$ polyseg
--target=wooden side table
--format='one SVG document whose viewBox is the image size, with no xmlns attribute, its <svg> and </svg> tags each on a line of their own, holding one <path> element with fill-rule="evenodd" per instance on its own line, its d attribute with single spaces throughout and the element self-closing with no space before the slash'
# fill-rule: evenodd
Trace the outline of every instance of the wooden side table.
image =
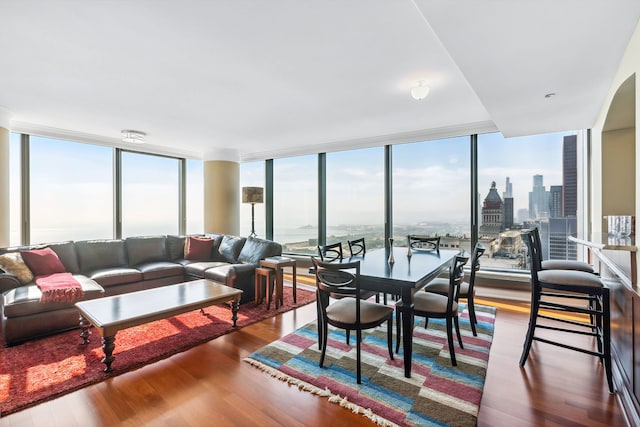
<svg viewBox="0 0 640 427">
<path fill-rule="evenodd" d="M 260 305 L 263 301 L 266 294 L 267 298 L 267 308 L 269 308 L 273 292 L 273 285 L 275 277 L 275 272 L 273 269 L 264 267 L 258 267 L 255 271 L 255 304 Z"/>
<path fill-rule="evenodd" d="M 273 268 L 276 273 L 276 307 L 283 304 L 283 268 L 290 267 L 292 268 L 292 275 L 293 301 L 296 303 L 296 261 L 291 258 L 280 256 L 275 256 L 266 258 L 260 261 L 260 267 Z"/>
</svg>

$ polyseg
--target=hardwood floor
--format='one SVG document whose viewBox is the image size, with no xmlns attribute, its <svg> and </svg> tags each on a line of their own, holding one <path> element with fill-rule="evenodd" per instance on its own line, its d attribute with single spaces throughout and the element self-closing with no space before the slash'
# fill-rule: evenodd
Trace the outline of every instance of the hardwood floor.
<svg viewBox="0 0 640 427">
<path fill-rule="evenodd" d="M 241 360 L 250 353 L 315 318 L 315 305 L 311 304 L 297 310 L 260 322 L 159 362 L 0 419 L 0 426 L 209 426 L 372 426 L 370 421 L 322 398 L 299 390 L 271 377 Z M 535 342 L 530 357 L 524 369 L 517 366 L 526 329 L 528 310 L 526 304 L 483 299 L 477 303 L 498 306 L 494 338 L 478 422 L 478 426 L 624 426 L 625 421 L 615 396 L 608 393 L 602 367 L 593 357 Z"/>
</svg>

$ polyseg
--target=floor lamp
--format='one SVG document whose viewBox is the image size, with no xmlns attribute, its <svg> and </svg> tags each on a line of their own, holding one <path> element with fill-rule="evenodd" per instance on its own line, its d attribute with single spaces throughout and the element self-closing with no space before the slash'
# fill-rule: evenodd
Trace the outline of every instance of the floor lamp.
<svg viewBox="0 0 640 427">
<path fill-rule="evenodd" d="M 247 203 L 251 204 L 251 209 L 252 223 L 250 237 L 255 237 L 256 235 L 255 231 L 254 212 L 254 207 L 256 203 L 263 203 L 263 187 L 242 187 L 242 203 Z"/>
</svg>

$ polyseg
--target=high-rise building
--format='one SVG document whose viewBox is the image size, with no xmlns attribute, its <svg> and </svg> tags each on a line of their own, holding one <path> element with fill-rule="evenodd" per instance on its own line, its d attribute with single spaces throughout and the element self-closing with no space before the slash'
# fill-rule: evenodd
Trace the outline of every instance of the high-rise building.
<svg viewBox="0 0 640 427">
<path fill-rule="evenodd" d="M 543 184 L 543 175 L 534 175 L 533 180 L 533 186 L 532 190 L 529 194 L 529 215 L 530 219 L 535 220 L 549 217 L 548 206 L 549 206 L 548 201 L 549 195 Z"/>
<path fill-rule="evenodd" d="M 559 218 L 563 217 L 562 207 L 563 205 L 563 187 L 558 185 L 551 185 L 549 193 L 549 218 Z"/>
<path fill-rule="evenodd" d="M 512 184 L 510 181 L 510 177 L 506 177 L 505 187 L 505 191 L 503 193 L 503 198 L 511 198 L 513 197 Z"/>
<path fill-rule="evenodd" d="M 564 136 L 563 143 L 563 154 L 562 158 L 563 164 L 563 208 L 562 217 L 575 217 L 577 208 L 577 135 L 572 135 Z"/>
</svg>

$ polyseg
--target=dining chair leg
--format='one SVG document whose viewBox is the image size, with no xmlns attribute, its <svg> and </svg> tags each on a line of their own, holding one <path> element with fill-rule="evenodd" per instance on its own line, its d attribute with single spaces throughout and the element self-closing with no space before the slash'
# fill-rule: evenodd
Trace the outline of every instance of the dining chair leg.
<svg viewBox="0 0 640 427">
<path fill-rule="evenodd" d="M 447 334 L 447 338 L 449 347 L 449 351 L 451 360 L 453 366 L 457 366 L 457 365 L 453 340 L 453 321 L 451 317 L 447 317 L 446 322 Z"/>
<path fill-rule="evenodd" d="M 396 354 L 399 353 L 399 349 L 401 340 L 401 325 L 402 321 L 401 316 L 401 311 L 399 307 L 400 306 L 396 306 L 395 312 L 396 322 L 396 348 L 395 350 Z"/>
<path fill-rule="evenodd" d="M 319 363 L 319 365 L 322 369 L 324 361 L 327 347 L 328 333 L 328 325 L 324 324 L 322 330 L 322 340 L 321 355 Z"/>
<path fill-rule="evenodd" d="M 389 316 L 389 318 L 387 322 L 387 333 L 388 349 L 391 360 L 395 359 L 394 358 L 393 353 L 393 342 L 392 344 L 393 338 L 392 334 L 393 330 L 393 323 L 392 316 Z"/>
<path fill-rule="evenodd" d="M 478 323 L 475 311 L 475 307 L 474 298 L 473 294 L 470 294 L 467 299 L 468 310 L 470 323 L 472 331 L 473 336 L 477 336 L 476 325 Z"/>
<path fill-rule="evenodd" d="M 321 318 L 322 314 L 320 306 L 319 295 L 317 294 L 316 302 L 317 316 L 318 341 L 318 347 L 321 351 L 323 347 L 323 322 Z"/>
<path fill-rule="evenodd" d="M 350 330 L 348 329 L 345 330 L 346 336 L 346 344 L 349 345 L 350 343 Z"/>
<path fill-rule="evenodd" d="M 530 312 L 530 317 L 528 329 L 524 344 L 523 349 L 519 363 L 521 367 L 525 364 L 529 354 L 531 347 L 536 326 L 539 307 L 540 301 L 540 289 L 534 289 L 532 292 Z"/>
<path fill-rule="evenodd" d="M 361 329 L 357 329 L 356 333 L 357 345 L 356 344 L 357 350 L 357 384 L 361 384 L 361 333 L 362 333 Z"/>
<path fill-rule="evenodd" d="M 459 320 L 457 316 L 453 318 L 454 322 L 457 337 L 460 348 L 462 349 L 464 348 L 461 336 L 459 325 Z"/>
</svg>

